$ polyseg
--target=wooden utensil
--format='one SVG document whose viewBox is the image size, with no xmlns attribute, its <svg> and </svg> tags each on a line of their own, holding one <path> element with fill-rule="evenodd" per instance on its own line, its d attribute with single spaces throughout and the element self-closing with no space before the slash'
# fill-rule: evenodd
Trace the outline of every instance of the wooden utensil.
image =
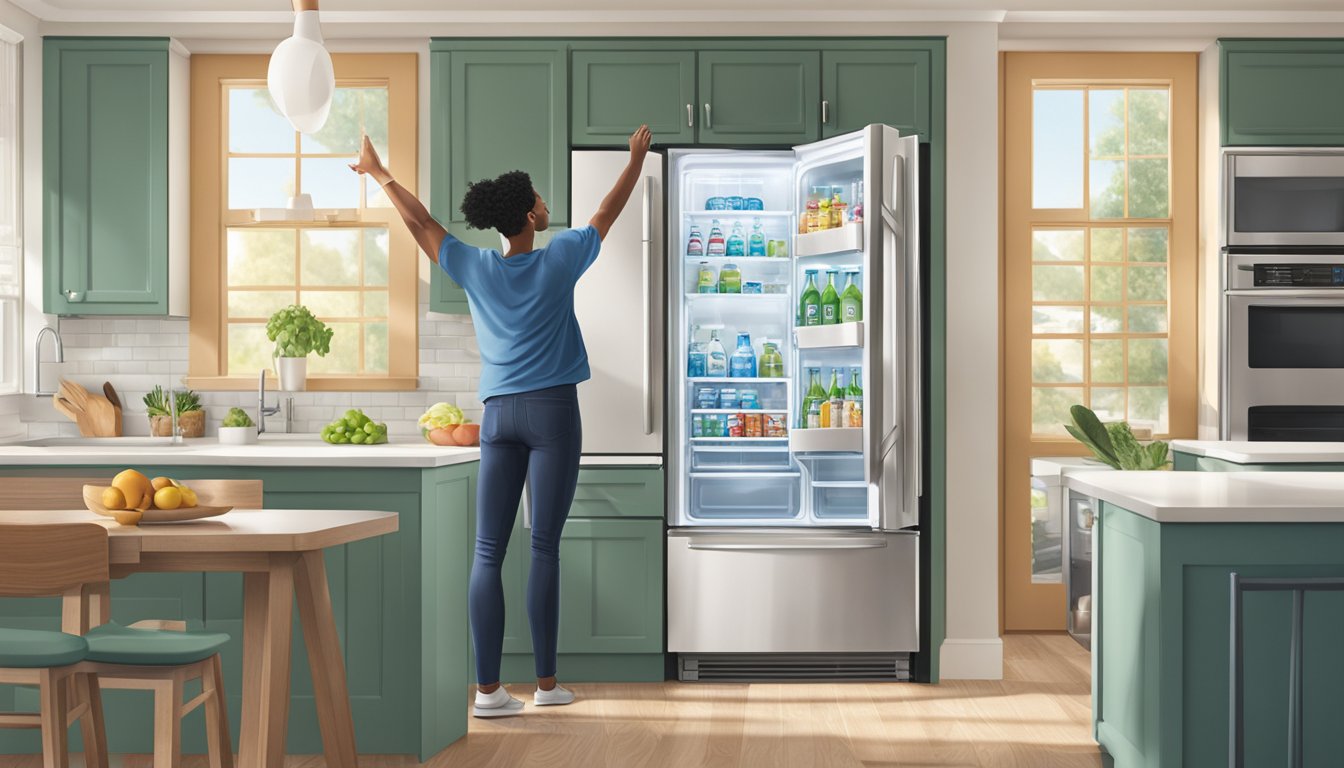
<svg viewBox="0 0 1344 768">
<path fill-rule="evenodd" d="M 97 435 L 87 412 L 79 408 L 63 396 L 59 394 L 53 396 L 53 408 L 69 418 L 78 425 L 82 437 L 93 437 Z"/>
<path fill-rule="evenodd" d="M 63 378 L 60 382 L 60 393 L 78 410 L 87 410 L 87 404 L 89 397 L 88 391 L 81 385 Z"/>
<path fill-rule="evenodd" d="M 121 436 L 123 432 L 122 405 L 116 390 L 110 382 L 104 382 L 103 387 L 104 395 L 114 408 L 115 414 L 115 423 L 114 436 Z"/>
<path fill-rule="evenodd" d="M 95 437 L 114 437 L 120 434 L 117 422 L 117 410 L 105 396 L 92 394 L 88 396 L 87 407 L 85 411 Z"/>
</svg>

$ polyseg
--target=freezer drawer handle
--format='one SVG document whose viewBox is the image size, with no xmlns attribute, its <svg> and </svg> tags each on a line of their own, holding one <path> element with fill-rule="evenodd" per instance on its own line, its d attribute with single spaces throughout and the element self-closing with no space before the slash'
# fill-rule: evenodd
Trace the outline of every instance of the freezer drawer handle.
<svg viewBox="0 0 1344 768">
<path fill-rule="evenodd" d="M 700 543 L 693 539 L 688 544 L 689 549 L 715 551 L 761 551 L 784 550 L 837 550 L 886 548 L 887 540 L 880 538 L 838 541 L 830 543 L 806 542 L 753 543 L 738 542 L 734 543 Z"/>
<path fill-rule="evenodd" d="M 643 238 L 643 273 L 642 277 L 644 306 L 643 319 L 643 367 L 644 375 L 643 379 L 644 399 L 643 427 L 645 435 L 652 435 L 654 431 L 653 375 L 651 353 L 653 342 L 651 336 L 652 328 L 651 276 L 653 253 L 652 235 L 654 216 L 653 207 L 656 193 L 654 177 L 647 175 L 644 179 L 643 200 L 643 220 L 642 224 Z"/>
<path fill-rule="evenodd" d="M 687 122 L 688 128 L 693 126 L 693 114 L 694 116 L 693 104 L 686 104 Z"/>
</svg>

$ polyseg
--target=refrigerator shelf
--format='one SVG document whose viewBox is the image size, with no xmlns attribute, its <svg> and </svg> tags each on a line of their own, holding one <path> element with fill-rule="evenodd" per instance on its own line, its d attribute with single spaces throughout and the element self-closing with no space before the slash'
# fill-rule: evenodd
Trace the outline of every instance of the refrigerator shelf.
<svg viewBox="0 0 1344 768">
<path fill-rule="evenodd" d="M 863 241 L 863 222 L 851 222 L 840 228 L 822 230 L 795 236 L 795 255 L 800 258 L 835 254 L 862 250 L 864 246 Z"/>
<path fill-rule="evenodd" d="M 840 452 L 863 453 L 863 428 L 825 428 L 797 429 L 790 432 L 788 440 L 791 450 L 796 453 L 813 452 L 826 452 L 831 453 Z"/>
<path fill-rule="evenodd" d="M 692 266 L 702 261 L 711 263 L 738 262 L 756 264 L 773 263 L 785 266 L 790 264 L 788 257 L 752 256 L 703 256 L 685 255 L 686 263 Z"/>
<path fill-rule="evenodd" d="M 800 326 L 794 328 L 795 343 L 798 349 L 848 348 L 863 348 L 865 335 L 863 322 L 815 326 Z"/>
<path fill-rule="evenodd" d="M 686 301 L 747 301 L 786 300 L 790 298 L 790 293 L 768 293 L 753 294 L 731 293 L 686 293 Z"/>
<path fill-rule="evenodd" d="M 765 414 L 789 413 L 788 409 L 755 408 L 749 409 L 704 409 L 694 408 L 689 410 L 692 415 L 699 414 L 719 414 L 730 415 L 740 413 L 750 414 L 754 413 Z"/>
<path fill-rule="evenodd" d="M 744 383 L 767 384 L 778 383 L 787 385 L 791 380 L 784 377 L 689 377 L 685 380 L 691 384 L 725 384 Z"/>
<path fill-rule="evenodd" d="M 789 442 L 790 438 L 784 437 L 691 437 L 690 440 L 694 443 L 708 443 L 755 444 L 767 444 L 771 443 L 780 444 Z"/>
<path fill-rule="evenodd" d="M 693 211 L 683 211 L 683 215 L 689 218 L 702 219 L 707 218 L 711 219 L 748 218 L 758 217 L 763 218 L 778 218 L 791 217 L 794 212 L 787 210 L 697 210 Z"/>
<path fill-rule="evenodd" d="M 864 481 L 818 481 L 814 480 L 809 483 L 814 488 L 866 488 L 869 484 Z"/>
</svg>

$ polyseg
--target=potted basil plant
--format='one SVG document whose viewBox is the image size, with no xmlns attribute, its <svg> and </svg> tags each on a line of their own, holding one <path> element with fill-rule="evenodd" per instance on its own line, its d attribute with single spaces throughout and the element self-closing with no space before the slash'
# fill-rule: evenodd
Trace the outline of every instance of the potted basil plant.
<svg viewBox="0 0 1344 768">
<path fill-rule="evenodd" d="M 276 371 L 280 381 L 280 389 L 287 391 L 301 391 L 306 388 L 307 356 L 315 351 L 320 357 L 330 353 L 330 344 L 334 331 L 313 315 L 309 309 L 301 305 L 291 305 L 275 312 L 270 318 L 266 326 L 267 338 L 276 344 L 273 356 L 276 361 Z"/>
</svg>

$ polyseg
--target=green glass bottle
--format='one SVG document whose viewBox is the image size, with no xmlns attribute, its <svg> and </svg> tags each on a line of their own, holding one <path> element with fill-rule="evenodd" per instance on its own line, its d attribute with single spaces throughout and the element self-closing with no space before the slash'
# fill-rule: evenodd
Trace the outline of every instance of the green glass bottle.
<svg viewBox="0 0 1344 768">
<path fill-rule="evenodd" d="M 800 306 L 799 325 L 806 326 L 815 326 L 821 324 L 821 294 L 817 288 L 816 281 L 817 270 L 807 270 L 805 285 L 801 295 Z"/>
<path fill-rule="evenodd" d="M 846 323 L 863 321 L 863 300 L 862 293 L 858 286 L 858 271 L 848 271 L 847 276 L 847 284 L 840 298 L 841 322 Z"/>
<path fill-rule="evenodd" d="M 863 390 L 861 386 L 861 369 L 855 366 L 851 371 L 850 378 L 846 392 L 846 399 L 844 407 L 844 420 L 846 426 L 858 428 L 863 426 Z"/>
<path fill-rule="evenodd" d="M 813 367 L 808 369 L 810 384 L 802 402 L 800 425 L 804 428 L 815 428 L 820 426 L 819 413 L 812 415 L 812 406 L 826 400 L 826 391 L 822 388 L 820 380 L 820 368 Z M 817 423 L 810 423 L 813 419 Z"/>
<path fill-rule="evenodd" d="M 840 322 L 840 301 L 839 294 L 836 288 L 836 277 L 838 273 L 836 270 L 827 270 L 828 282 L 827 286 L 821 294 L 820 300 L 821 306 L 821 325 L 836 324 Z"/>
</svg>

